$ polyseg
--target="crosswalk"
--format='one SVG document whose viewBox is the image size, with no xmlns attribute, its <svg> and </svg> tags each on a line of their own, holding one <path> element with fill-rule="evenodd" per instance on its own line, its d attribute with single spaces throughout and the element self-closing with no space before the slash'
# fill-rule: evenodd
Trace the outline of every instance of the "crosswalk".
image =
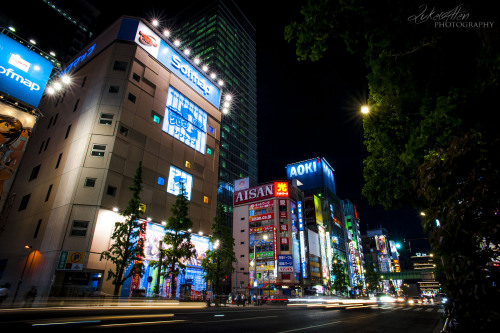
<svg viewBox="0 0 500 333">
<path fill-rule="evenodd" d="M 378 306 L 380 307 L 374 307 L 375 309 L 386 310 L 401 311 L 422 312 L 431 312 L 444 313 L 444 309 L 441 307 L 420 307 L 416 306 L 402 307 L 382 306 Z"/>
</svg>

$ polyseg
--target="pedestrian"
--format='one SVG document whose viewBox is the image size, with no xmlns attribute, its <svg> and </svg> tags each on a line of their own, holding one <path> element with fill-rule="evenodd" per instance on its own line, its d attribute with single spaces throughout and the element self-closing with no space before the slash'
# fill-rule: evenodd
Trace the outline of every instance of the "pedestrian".
<svg viewBox="0 0 500 333">
<path fill-rule="evenodd" d="M 252 302 L 255 307 L 256 304 L 256 297 L 254 293 L 252 296 Z"/>
<path fill-rule="evenodd" d="M 30 290 L 26 293 L 24 298 L 25 302 L 24 307 L 32 307 L 32 305 L 34 301 L 37 296 L 37 290 L 35 286 L 32 286 Z"/>
<path fill-rule="evenodd" d="M 3 302 L 8 296 L 8 290 L 10 286 L 10 284 L 6 283 L 0 287 L 0 308 Z"/>
<path fill-rule="evenodd" d="M 261 303 L 262 299 L 261 300 L 261 295 L 259 294 L 257 298 L 258 300 L 258 304 L 260 307 Z"/>
<path fill-rule="evenodd" d="M 241 297 L 243 306 L 245 306 L 246 300 L 246 295 L 244 294 L 242 294 L 242 299 Z"/>
<path fill-rule="evenodd" d="M 241 299 L 241 298 L 240 294 L 237 294 L 236 299 L 236 303 L 238 307 L 239 307 Z"/>
</svg>

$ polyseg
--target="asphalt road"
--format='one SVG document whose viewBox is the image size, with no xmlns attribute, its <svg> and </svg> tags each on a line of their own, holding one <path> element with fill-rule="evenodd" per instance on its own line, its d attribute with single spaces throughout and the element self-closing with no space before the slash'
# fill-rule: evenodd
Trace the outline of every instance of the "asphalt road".
<svg viewBox="0 0 500 333">
<path fill-rule="evenodd" d="M 364 307 L 334 308 L 295 306 L 274 306 L 266 305 L 258 307 L 253 306 L 239 307 L 136 307 L 90 307 L 23 309 L 6 309 L 0 311 L 0 325 L 2 333 L 13 332 L 64 332 L 68 333 L 105 331 L 110 332 L 190 332 L 234 332 L 238 333 L 247 332 L 299 333 L 328 332 L 342 333 L 346 332 L 421 333 L 437 333 L 442 327 L 442 308 L 438 306 L 415 306 L 393 304 Z"/>
</svg>

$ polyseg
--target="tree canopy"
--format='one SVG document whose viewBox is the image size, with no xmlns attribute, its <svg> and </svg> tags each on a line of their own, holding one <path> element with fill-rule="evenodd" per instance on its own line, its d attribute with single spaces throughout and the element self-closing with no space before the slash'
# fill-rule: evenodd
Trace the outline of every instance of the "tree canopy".
<svg viewBox="0 0 500 333">
<path fill-rule="evenodd" d="M 114 286 L 114 295 L 117 296 L 123 283 L 129 278 L 135 275 L 143 276 L 144 272 L 144 265 L 142 261 L 144 257 L 144 240 L 139 236 L 141 232 L 142 224 L 139 220 L 141 212 L 140 201 L 140 194 L 142 191 L 142 162 L 140 161 L 133 179 L 133 183 L 129 188 L 132 192 L 132 197 L 124 211 L 120 214 L 127 219 L 123 222 L 116 222 L 114 230 L 111 237 L 112 243 L 109 249 L 101 253 L 101 259 L 106 259 L 111 261 L 115 267 L 108 269 L 107 280 L 111 279 Z"/>
<path fill-rule="evenodd" d="M 498 305 L 491 306 L 490 297 L 499 295 L 498 253 L 500 224 L 498 186 L 499 131 L 491 117 L 500 91 L 500 36 L 493 10 L 480 2 L 467 1 L 461 4 L 450 1 L 440 1 L 436 6 L 418 1 L 396 2 L 392 1 L 332 0 L 307 0 L 302 8 L 303 22 L 294 22 L 285 28 L 285 39 L 296 44 L 297 59 L 317 61 L 329 54 L 333 39 L 343 41 L 348 51 L 363 57 L 366 66 L 370 113 L 363 120 L 365 144 L 369 154 L 364 163 L 364 195 L 371 204 L 380 204 L 388 209 L 397 208 L 407 203 L 426 213 L 422 222 L 425 229 L 430 232 L 431 244 L 441 266 L 441 281 L 450 299 L 450 311 L 468 325 L 478 328 L 499 317 Z"/>
</svg>

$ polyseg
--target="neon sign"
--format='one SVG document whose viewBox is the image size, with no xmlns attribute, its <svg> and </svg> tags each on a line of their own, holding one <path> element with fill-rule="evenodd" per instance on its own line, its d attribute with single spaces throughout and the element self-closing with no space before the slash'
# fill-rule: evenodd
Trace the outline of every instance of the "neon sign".
<svg viewBox="0 0 500 333">
<path fill-rule="evenodd" d="M 288 197 L 289 195 L 288 182 L 275 182 L 274 185 L 274 195 L 277 197 Z"/>
</svg>

